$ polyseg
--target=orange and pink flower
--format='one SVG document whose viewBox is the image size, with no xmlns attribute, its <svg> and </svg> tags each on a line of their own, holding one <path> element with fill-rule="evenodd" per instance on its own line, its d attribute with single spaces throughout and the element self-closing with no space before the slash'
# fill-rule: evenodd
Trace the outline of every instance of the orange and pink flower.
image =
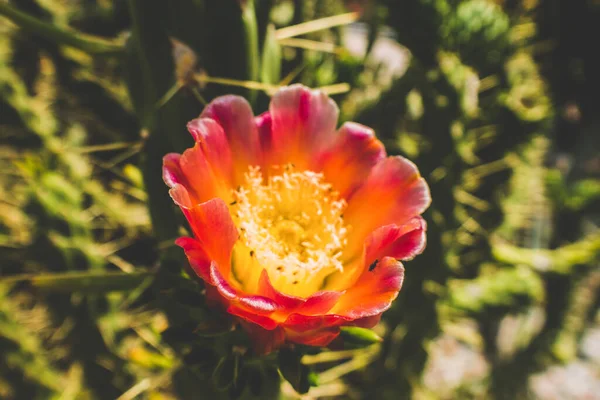
<svg viewBox="0 0 600 400">
<path fill-rule="evenodd" d="M 171 197 L 184 213 L 193 231 L 193 237 L 182 237 L 175 242 L 183 248 L 193 269 L 206 283 L 206 299 L 235 316 L 251 337 L 257 352 L 268 353 L 286 342 L 325 347 L 339 335 L 341 326 L 373 327 L 397 296 L 404 278 L 404 269 L 400 261 L 411 259 L 424 250 L 426 225 L 420 214 L 430 205 L 430 190 L 414 164 L 402 157 L 387 157 L 384 147 L 369 127 L 349 122 L 336 129 L 339 108 L 327 95 L 300 85 L 280 89 L 273 97 L 268 111 L 256 118 L 244 98 L 233 96 L 220 97 L 210 103 L 199 117 L 187 125 L 196 145 L 182 154 L 169 154 L 164 157 L 163 177 L 170 189 Z"/>
</svg>

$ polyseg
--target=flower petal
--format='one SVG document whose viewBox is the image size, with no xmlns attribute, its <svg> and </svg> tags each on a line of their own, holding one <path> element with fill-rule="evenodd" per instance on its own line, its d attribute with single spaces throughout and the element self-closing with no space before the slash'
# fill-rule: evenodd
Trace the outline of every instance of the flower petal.
<svg viewBox="0 0 600 400">
<path fill-rule="evenodd" d="M 227 199 L 231 196 L 230 191 L 230 183 L 219 179 L 213 170 L 204 153 L 200 144 L 196 143 L 194 147 L 185 151 L 179 159 L 179 172 L 170 164 L 167 166 L 164 159 L 164 169 L 168 169 L 167 173 L 163 173 L 163 177 L 176 175 L 182 176 L 181 183 L 189 193 L 191 201 L 195 204 L 204 202 L 215 197 L 223 197 Z"/>
<path fill-rule="evenodd" d="M 200 116 L 202 118 L 210 118 L 216 121 L 223 129 L 228 140 L 231 149 L 231 153 L 235 155 L 235 178 L 237 182 L 240 182 L 249 166 L 262 165 L 262 157 L 258 132 L 253 113 L 249 104 L 243 97 L 232 95 L 228 95 L 217 98 L 207 105 Z"/>
<path fill-rule="evenodd" d="M 368 269 L 363 272 L 354 286 L 350 287 L 330 311 L 330 313 L 339 315 L 352 320 L 379 315 L 391 306 L 391 302 L 397 297 L 398 293 L 402 286 L 404 275 L 404 269 L 401 263 L 393 258 L 389 257 L 385 257 L 377 263 L 373 269 Z"/>
<path fill-rule="evenodd" d="M 227 312 L 240 318 L 244 320 L 258 325 L 263 328 L 267 330 L 273 330 L 279 326 L 277 322 L 267 316 L 256 313 L 243 308 L 231 305 L 233 306 L 228 307 Z"/>
<path fill-rule="evenodd" d="M 374 327 L 380 322 L 382 314 L 379 314 L 368 317 L 366 317 L 355 320 L 350 324 L 348 325 L 356 326 L 364 328 L 369 328 L 369 329 Z"/>
<path fill-rule="evenodd" d="M 376 138 L 373 130 L 361 124 L 346 121 L 339 130 L 335 141 L 332 146 L 321 155 L 318 163 L 326 178 L 340 194 L 342 198 L 348 198 L 364 181 L 373 167 L 387 155 L 382 143 Z"/>
<path fill-rule="evenodd" d="M 353 258 L 362 252 L 363 243 L 370 233 L 381 226 L 392 224 L 402 226 L 414 217 L 420 215 L 429 205 L 431 201 L 429 189 L 424 179 L 420 176 L 416 166 L 408 160 L 399 156 L 382 159 L 372 170 L 364 184 L 360 187 L 348 201 L 348 206 L 344 214 L 347 222 L 353 228 L 349 235 L 345 258 Z"/>
<path fill-rule="evenodd" d="M 294 313 L 288 316 L 283 325 L 287 330 L 292 330 L 296 332 L 305 332 L 318 330 L 324 328 L 340 326 L 353 319 L 344 316 L 332 314 L 310 316 Z"/>
<path fill-rule="evenodd" d="M 267 111 L 256 117 L 255 118 L 255 122 L 257 127 L 259 138 L 260 143 L 263 154 L 268 154 L 271 150 L 272 142 L 272 119 L 271 114 Z"/>
<path fill-rule="evenodd" d="M 288 340 L 292 342 L 309 346 L 315 346 L 322 347 L 327 346 L 335 339 L 339 336 L 340 332 L 339 327 L 331 327 L 308 332 L 298 332 L 291 330 L 286 329 L 286 335 Z"/>
<path fill-rule="evenodd" d="M 413 258 L 424 250 L 426 243 L 426 238 L 425 234 L 426 228 L 426 221 L 420 216 L 412 219 L 407 223 L 401 226 L 395 225 L 387 225 L 377 229 L 369 235 L 365 243 L 365 263 L 369 265 L 376 260 L 387 256 L 403 260 L 409 260 Z"/>
<path fill-rule="evenodd" d="M 266 269 L 263 269 L 260 276 L 259 280 L 258 289 L 258 293 L 262 295 L 272 299 L 282 307 L 282 308 L 290 310 L 295 310 L 307 301 L 303 298 L 285 294 L 280 292 L 273 287 L 267 272 Z"/>
<path fill-rule="evenodd" d="M 213 285 L 218 289 L 219 293 L 233 305 L 255 314 L 268 315 L 279 309 L 279 305 L 272 300 L 264 296 L 247 294 L 246 293 L 235 288 L 223 277 L 217 265 L 213 262 L 210 267 L 210 275 Z"/>
<path fill-rule="evenodd" d="M 318 315 L 323 313 L 327 313 L 337 302 L 344 292 L 332 291 L 321 291 L 314 294 L 307 298 L 305 303 L 297 309 L 297 313 L 305 315 Z"/>
<path fill-rule="evenodd" d="M 222 127 L 212 119 L 204 118 L 199 118 L 189 122 L 187 126 L 189 131 L 195 140 L 195 147 L 186 150 L 182 155 L 174 153 L 167 154 L 163 159 L 163 179 L 168 186 L 173 187 L 178 184 L 184 186 L 192 203 L 201 203 L 218 196 L 227 199 L 231 196 L 230 189 L 233 185 L 232 178 L 232 168 L 231 153 Z"/>
<path fill-rule="evenodd" d="M 184 185 L 177 183 L 169 190 L 169 194 L 176 205 L 178 205 L 182 210 L 187 209 L 191 209 L 197 202 L 193 201 L 187 189 Z"/>
<path fill-rule="evenodd" d="M 190 208 L 181 207 L 200 245 L 210 260 L 214 260 L 221 266 L 227 266 L 225 276 L 229 276 L 230 263 L 231 253 L 234 245 L 238 238 L 238 232 L 231 217 L 227 206 L 223 200 L 219 198 L 215 198 L 203 203 L 194 205 Z M 179 184 L 176 188 L 181 188 Z"/>
<path fill-rule="evenodd" d="M 164 182 L 171 188 L 178 184 L 184 185 L 187 184 L 187 180 L 180 167 L 180 161 L 181 155 L 177 153 L 169 153 L 163 157 L 163 166 L 162 170 Z"/>
<path fill-rule="evenodd" d="M 344 324 L 348 323 L 349 319 L 338 315 L 329 315 L 309 316 L 298 314 L 291 314 L 282 326 L 284 327 L 287 340 L 297 343 L 314 346 L 326 346 L 334 340 L 339 334 L 339 327 Z"/>
<path fill-rule="evenodd" d="M 212 285 L 212 280 L 210 276 L 210 269 L 211 261 L 210 259 L 202 247 L 201 243 L 196 239 L 188 237 L 181 237 L 176 240 L 175 244 L 183 248 L 190 265 L 194 272 L 206 282 Z"/>
<path fill-rule="evenodd" d="M 312 157 L 328 147 L 333 140 L 339 112 L 337 104 L 324 93 L 317 90 L 313 91 L 301 85 L 293 85 L 288 87 L 281 89 L 273 96 L 269 110 L 272 119 L 271 140 L 271 148 L 266 160 L 272 165 L 281 165 L 292 163 L 299 169 L 307 169 L 311 167 Z"/>
<path fill-rule="evenodd" d="M 236 281 L 240 283 L 240 288 L 249 293 L 255 293 L 262 294 L 258 289 L 261 274 L 263 267 L 254 253 L 242 239 L 235 244 L 233 249 L 231 263 L 231 271 Z"/>
<path fill-rule="evenodd" d="M 295 313 L 306 315 L 314 315 L 326 313 L 332 308 L 343 293 L 334 291 L 321 291 L 314 294 L 307 298 L 298 297 L 282 293 L 275 289 L 272 285 L 267 272 L 264 268 L 259 279 L 258 293 L 273 300 L 282 307 L 282 311 L 288 314 Z"/>
<path fill-rule="evenodd" d="M 232 157 L 229 142 L 221 125 L 214 120 L 209 118 L 197 118 L 187 123 L 187 128 L 201 149 L 211 167 L 213 172 L 217 179 L 227 181 L 231 187 L 232 183 Z"/>
<path fill-rule="evenodd" d="M 163 157 L 163 164 L 162 173 L 164 182 L 171 188 L 170 194 L 174 201 L 180 206 L 190 208 L 194 204 L 200 203 L 208 200 L 218 195 L 218 184 L 213 175 L 209 165 L 201 151 L 196 147 L 186 150 L 183 155 L 174 153 L 170 153 Z M 203 182 L 201 191 L 197 190 L 199 182 Z M 195 170 L 197 173 L 190 173 Z"/>
</svg>

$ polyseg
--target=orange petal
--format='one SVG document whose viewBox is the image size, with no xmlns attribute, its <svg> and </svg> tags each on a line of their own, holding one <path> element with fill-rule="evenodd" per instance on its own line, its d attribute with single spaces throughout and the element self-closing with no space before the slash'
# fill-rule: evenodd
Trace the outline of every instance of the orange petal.
<svg viewBox="0 0 600 400">
<path fill-rule="evenodd" d="M 203 202 L 217 195 L 217 183 L 212 175 L 210 168 L 204 157 L 198 149 L 194 148 L 186 150 L 185 165 L 192 166 L 198 168 L 198 173 L 192 176 L 204 180 L 206 184 L 202 186 L 196 186 L 199 182 L 195 179 L 190 180 L 183 170 L 181 162 L 182 160 L 182 155 L 174 153 L 170 153 L 163 157 L 163 180 L 171 189 L 170 194 L 174 201 L 180 206 L 184 205 L 189 208 L 194 204 Z"/>
<path fill-rule="evenodd" d="M 187 124 L 187 128 L 201 149 L 211 167 L 216 179 L 226 181 L 230 187 L 233 186 L 232 177 L 233 179 L 232 170 L 233 172 L 231 149 L 227 138 L 221 125 L 212 119 L 208 118 L 198 118 L 191 121 Z"/>
<path fill-rule="evenodd" d="M 258 325 L 263 328 L 267 330 L 273 330 L 279 326 L 277 322 L 271 318 L 260 314 L 256 314 L 255 312 L 249 311 L 243 308 L 232 305 L 227 310 L 227 312 L 240 318 L 248 322 Z"/>
<path fill-rule="evenodd" d="M 228 207 L 222 199 L 215 198 L 200 204 L 193 205 L 188 208 L 182 205 L 182 209 L 194 233 L 195 238 L 199 241 L 201 247 L 211 261 L 213 260 L 223 267 L 227 266 L 227 270 L 225 276 L 229 275 L 231 253 L 234 245 L 238 238 L 238 232 L 229 213 Z M 172 191 L 175 189 L 181 189 L 181 185 L 177 185 Z"/>
<path fill-rule="evenodd" d="M 187 126 L 189 131 L 196 141 L 193 148 L 187 150 L 181 155 L 173 153 L 166 155 L 163 159 L 163 179 L 168 186 L 173 187 L 178 183 L 185 187 L 192 202 L 197 203 L 204 202 L 214 197 L 221 197 L 228 200 L 233 183 L 231 152 L 224 132 L 221 126 L 213 120 L 208 118 L 199 118 L 189 122 Z"/>
<path fill-rule="evenodd" d="M 381 226 L 393 224 L 400 226 L 404 225 L 412 218 L 421 214 L 429 205 L 431 201 L 429 189 L 424 179 L 420 176 L 416 166 L 408 160 L 399 156 L 382 159 L 371 171 L 365 182 L 348 200 L 348 206 L 344 214 L 347 222 L 352 227 L 348 239 L 347 251 L 344 257 L 353 258 L 362 252 L 363 244 L 368 235 L 373 231 Z"/>
<path fill-rule="evenodd" d="M 393 300 L 397 297 L 398 293 L 402 286 L 404 275 L 404 269 L 401 263 L 393 258 L 389 257 L 385 257 L 379 261 L 375 267 L 371 269 L 366 269 L 361 275 L 355 285 L 349 288 L 330 311 L 330 313 L 339 315 L 352 320 L 374 316 L 380 314 L 389 308 Z"/>
<path fill-rule="evenodd" d="M 340 332 L 339 327 L 333 327 L 331 328 L 324 328 L 316 331 L 306 332 L 298 332 L 291 330 L 286 329 L 286 334 L 288 341 L 309 346 L 313 346 L 322 347 L 327 346 L 335 339 L 339 336 Z"/>
<path fill-rule="evenodd" d="M 192 198 L 189 193 L 187 188 L 184 185 L 177 183 L 169 190 L 169 194 L 173 200 L 175 204 L 184 209 L 191 209 L 197 202 L 192 200 Z"/>
<path fill-rule="evenodd" d="M 281 89 L 274 95 L 270 104 L 269 110 L 272 121 L 270 144 L 270 150 L 266 160 L 272 165 L 281 165 L 292 163 L 299 169 L 308 169 L 312 167 L 313 157 L 329 146 L 333 142 L 339 111 L 334 101 L 321 91 L 311 90 L 301 85 L 294 85 Z"/>
<path fill-rule="evenodd" d="M 280 304 L 283 309 L 290 310 L 294 310 L 296 309 L 305 303 L 306 299 L 299 297 L 285 294 L 278 291 L 273 287 L 267 272 L 265 269 L 263 269 L 260 276 L 259 280 L 258 289 L 258 293 L 272 299 L 279 304 Z"/>
<path fill-rule="evenodd" d="M 338 315 L 329 315 L 309 316 L 297 314 L 292 314 L 287 319 L 283 325 L 286 333 L 287 340 L 297 343 L 314 346 L 326 346 L 334 340 L 339 334 L 339 327 L 346 324 L 350 321 L 348 318 Z"/>
<path fill-rule="evenodd" d="M 248 170 L 248 166 L 262 165 L 262 154 L 258 132 L 253 113 L 249 104 L 243 97 L 232 95 L 228 95 L 217 98 L 207 105 L 200 116 L 202 118 L 210 118 L 216 121 L 223 129 L 228 140 L 231 149 L 231 153 L 235 155 L 234 166 L 236 182 L 241 182 L 243 178 L 243 174 Z"/>
<path fill-rule="evenodd" d="M 331 314 L 310 316 L 294 313 L 287 318 L 283 325 L 286 329 L 295 331 L 296 332 L 306 332 L 319 330 L 323 328 L 334 327 L 343 325 L 353 319 L 340 315 Z"/>
<path fill-rule="evenodd" d="M 369 265 L 376 260 L 380 259 L 387 256 L 403 260 L 409 260 L 413 258 L 424 250 L 426 243 L 426 222 L 421 216 L 412 218 L 408 223 L 401 226 L 395 225 L 387 225 L 379 228 L 369 235 L 365 243 L 365 263 Z"/>
<path fill-rule="evenodd" d="M 229 301 L 229 303 L 235 307 L 241 308 L 250 313 L 267 316 L 278 310 L 279 305 L 272 300 L 264 296 L 248 294 L 235 288 L 224 278 L 215 262 L 213 262 L 210 267 L 210 275 L 212 283 L 218 290 L 222 297 Z"/>
<path fill-rule="evenodd" d="M 212 285 L 212 281 L 210 275 L 210 269 L 211 261 L 210 259 L 202 247 L 201 243 L 194 238 L 186 237 L 176 239 L 175 244 L 183 248 L 190 265 L 194 272 L 206 282 Z"/>
<path fill-rule="evenodd" d="M 373 167 L 381 160 L 385 158 L 386 154 L 383 144 L 376 138 L 373 130 L 358 123 L 345 122 L 338 132 L 334 144 L 322 154 L 319 157 L 318 163 L 326 178 L 340 194 L 344 198 L 348 198 L 364 181 Z"/>
<path fill-rule="evenodd" d="M 230 183 L 221 179 L 215 173 L 202 150 L 201 145 L 197 143 L 193 148 L 185 150 L 179 159 L 179 167 L 181 172 L 177 171 L 171 164 L 166 164 L 167 159 L 163 161 L 165 168 L 175 172 L 170 175 L 177 175 L 185 177 L 181 183 L 189 193 L 191 201 L 195 204 L 205 202 L 215 197 L 223 197 L 228 200 L 230 196 Z M 167 175 L 163 172 L 163 176 Z"/>
<path fill-rule="evenodd" d="M 280 313 L 284 313 L 288 314 L 295 313 L 306 315 L 314 315 L 323 314 L 330 310 L 335 304 L 339 298 L 343 295 L 343 292 L 329 291 L 322 291 L 315 293 L 308 298 L 304 298 L 286 294 L 280 292 L 273 287 L 269 278 L 267 271 L 263 269 L 259 280 L 258 293 L 271 299 L 282 307 Z"/>
</svg>

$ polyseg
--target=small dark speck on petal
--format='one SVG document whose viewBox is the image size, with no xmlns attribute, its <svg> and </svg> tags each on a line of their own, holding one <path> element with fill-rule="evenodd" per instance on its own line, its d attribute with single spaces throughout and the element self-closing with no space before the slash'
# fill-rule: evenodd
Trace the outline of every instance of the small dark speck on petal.
<svg viewBox="0 0 600 400">
<path fill-rule="evenodd" d="M 380 260 L 376 259 L 370 264 L 369 269 L 369 271 L 373 271 L 376 267 L 379 261 Z"/>
</svg>

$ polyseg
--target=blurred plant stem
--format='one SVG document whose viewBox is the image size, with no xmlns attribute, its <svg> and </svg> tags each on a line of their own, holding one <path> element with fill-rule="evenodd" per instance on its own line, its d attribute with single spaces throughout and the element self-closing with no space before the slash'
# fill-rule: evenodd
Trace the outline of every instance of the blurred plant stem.
<svg viewBox="0 0 600 400">
<path fill-rule="evenodd" d="M 334 27 L 349 24 L 357 21 L 360 15 L 356 12 L 350 12 L 352 13 L 347 13 L 324 18 L 314 20 L 302 23 L 279 29 L 275 33 L 276 39 L 280 40 L 302 35 L 309 33 Z"/>
<path fill-rule="evenodd" d="M 243 81 L 234 79 L 218 77 L 211 77 L 204 74 L 195 74 L 194 79 L 201 83 L 213 83 L 225 86 L 239 87 L 251 90 L 265 91 L 268 94 L 272 94 L 284 85 L 277 85 L 252 81 Z M 349 84 L 345 83 L 340 83 L 316 88 L 329 95 L 344 93 L 348 92 L 351 88 Z M 169 100 L 163 99 L 158 104 L 164 104 Z"/>
<path fill-rule="evenodd" d="M 154 231 L 159 241 L 170 240 L 178 235 L 178 224 L 171 201 L 162 179 L 162 157 L 169 152 L 182 149 L 186 146 L 184 136 L 185 118 L 180 115 L 178 95 L 172 96 L 167 103 L 158 109 L 156 107 L 164 93 L 168 92 L 176 83 L 172 53 L 172 45 L 162 24 L 162 3 L 158 1 L 148 1 L 130 0 L 129 5 L 132 21 L 132 35 L 128 43 L 127 74 L 126 79 L 130 96 L 142 127 L 149 135 L 143 154 L 144 164 L 143 168 L 144 182 L 148 195 L 149 207 Z M 180 268 L 181 254 L 174 248 L 170 248 L 163 253 L 162 261 L 176 269 Z"/>
<path fill-rule="evenodd" d="M 499 261 L 509 264 L 523 264 L 540 271 L 551 271 L 559 273 L 567 274 L 571 272 L 573 266 L 578 265 L 583 265 L 592 263 L 594 259 L 600 252 L 600 234 L 590 234 L 577 242 L 560 247 L 556 249 L 539 249 L 521 248 L 499 240 L 497 237 L 492 239 L 491 244 L 492 255 Z"/>
<path fill-rule="evenodd" d="M 587 271 L 584 275 L 577 279 L 572 287 L 566 307 L 561 331 L 557 335 L 551 349 L 554 356 L 560 361 L 565 363 L 570 362 L 576 359 L 579 347 L 579 341 L 586 327 L 587 321 L 595 304 L 597 303 L 597 295 L 600 288 L 600 269 L 596 263 L 591 271 Z"/>
<path fill-rule="evenodd" d="M 247 63 L 247 75 L 250 81 L 257 81 L 259 77 L 259 62 L 260 58 L 259 49 L 259 42 L 257 21 L 254 3 L 254 0 L 249 0 L 242 4 L 242 13 L 241 18 L 244 31 L 244 36 L 246 49 Z M 250 91 L 249 95 L 251 104 L 255 102 L 256 93 Z"/>
<path fill-rule="evenodd" d="M 18 275 L 0 279 L 0 285 L 24 284 L 40 291 L 48 293 L 63 292 L 67 292 L 104 293 L 114 291 L 124 291 L 134 289 L 147 280 L 153 278 L 154 272 L 149 271 L 128 273 L 116 272 L 89 272 L 73 272 L 49 274 L 23 275 Z"/>
<path fill-rule="evenodd" d="M 53 24 L 44 22 L 21 11 L 11 6 L 6 2 L 0 2 L 0 15 L 3 15 L 23 29 L 39 35 L 56 43 L 56 44 L 70 46 L 90 54 L 109 55 L 114 56 L 121 55 L 124 51 L 124 46 L 116 42 L 86 34 L 65 28 L 60 28 Z"/>
</svg>

